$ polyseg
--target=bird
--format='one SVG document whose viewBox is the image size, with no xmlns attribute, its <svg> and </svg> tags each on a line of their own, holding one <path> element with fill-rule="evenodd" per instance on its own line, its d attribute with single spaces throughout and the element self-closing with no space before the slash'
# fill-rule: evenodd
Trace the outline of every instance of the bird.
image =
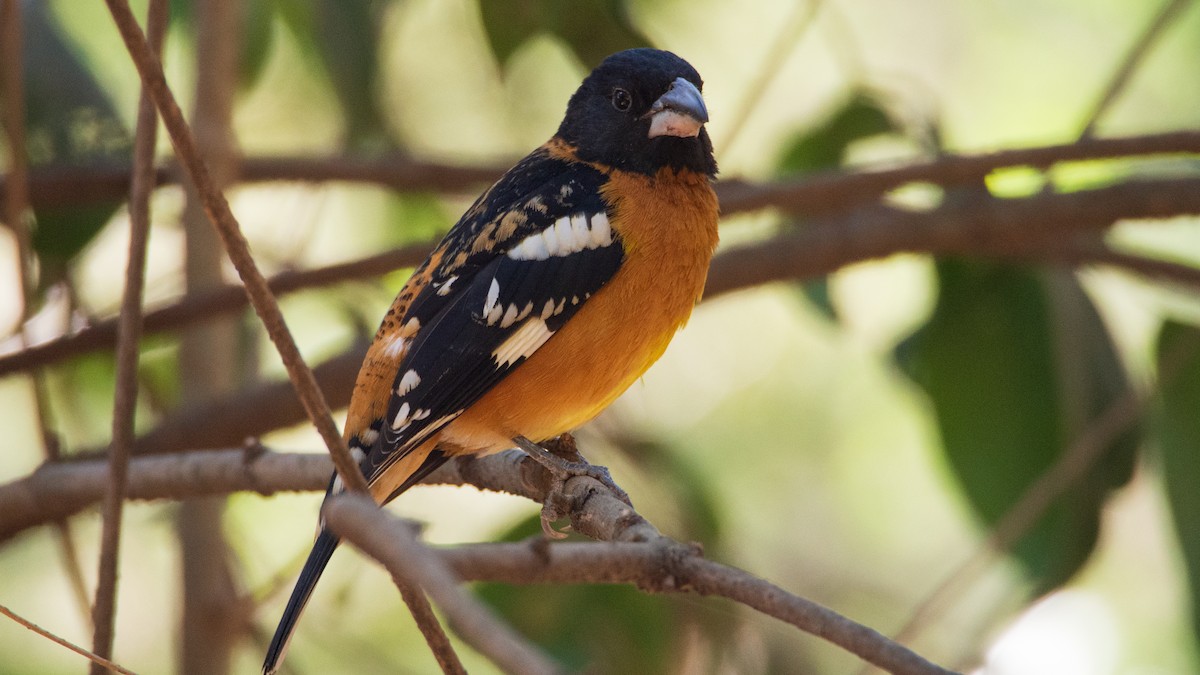
<svg viewBox="0 0 1200 675">
<path fill-rule="evenodd" d="M 452 457 L 487 454 L 552 439 L 591 420 L 616 399 L 661 356 L 702 295 L 710 261 L 718 242 L 719 205 L 713 187 L 717 174 L 701 77 L 686 60 L 668 51 L 641 47 L 612 54 L 595 67 L 571 96 L 557 133 L 506 172 L 472 204 L 402 287 L 382 321 L 358 373 L 343 433 L 377 503 L 386 504 Z M 340 540 L 322 523 L 266 654 L 263 673 L 277 672 L 301 613 Z M 336 474 L 331 479 L 326 500 L 346 489 Z"/>
</svg>

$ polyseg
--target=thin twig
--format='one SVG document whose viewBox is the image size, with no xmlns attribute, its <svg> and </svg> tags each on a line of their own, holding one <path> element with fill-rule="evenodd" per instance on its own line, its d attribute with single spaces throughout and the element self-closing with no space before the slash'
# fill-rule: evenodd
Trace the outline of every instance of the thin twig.
<svg viewBox="0 0 1200 675">
<path fill-rule="evenodd" d="M 993 559 L 1007 551 L 1028 531 L 1056 500 L 1086 474 L 1119 436 L 1129 430 L 1143 414 L 1149 397 L 1130 389 L 1112 402 L 1084 431 L 1053 465 L 1039 476 L 995 525 L 985 540 L 966 560 L 961 563 L 921 601 L 894 638 L 897 642 L 909 643 L 947 611 L 984 572 Z"/>
<path fill-rule="evenodd" d="M 404 601 L 426 641 L 439 666 L 446 675 L 465 675 L 466 671 L 434 612 L 427 596 L 418 588 L 412 586 L 405 579 L 394 577 L 395 582 Z"/>
<path fill-rule="evenodd" d="M 125 498 L 128 465 L 133 439 L 138 387 L 137 370 L 141 331 L 142 307 L 150 218 L 149 200 L 153 189 L 154 154 L 157 137 L 157 119 L 153 102 L 143 90 L 139 102 L 134 149 L 134 170 L 129 204 L 130 240 L 124 291 L 119 320 L 111 449 L 109 453 L 109 486 L 105 496 L 96 598 L 93 608 L 93 651 L 101 657 L 111 658 L 113 652 L 118 566 L 122 513 Z M 147 16 L 147 31 L 152 52 L 161 55 L 167 22 L 167 0 L 150 0 Z M 93 664 L 92 675 L 101 675 L 98 664 Z"/>
<path fill-rule="evenodd" d="M 734 145 L 746 123 L 761 100 L 769 85 L 775 78 L 789 57 L 802 43 L 803 34 L 812 26 L 819 11 L 823 4 L 823 0 L 794 0 L 794 5 L 791 15 L 782 25 L 774 41 L 765 54 L 762 61 L 754 71 L 756 75 L 742 95 L 736 110 L 730 117 L 730 125 L 719 146 L 721 155 L 727 155 L 730 147 Z"/>
<path fill-rule="evenodd" d="M 1098 122 L 1129 83 L 1133 74 L 1149 52 L 1154 44 L 1191 3 L 1193 0 L 1168 0 L 1127 53 L 1087 118 L 1080 136 L 1081 141 L 1093 137 Z"/>
<path fill-rule="evenodd" d="M 410 525 L 389 517 L 368 497 L 356 495 L 342 495 L 326 501 L 323 514 L 329 527 L 347 541 L 384 565 L 394 577 L 423 589 L 441 608 L 457 634 L 507 672 L 525 675 L 546 675 L 561 672 L 560 668 L 497 617 L 484 605 L 460 589 L 457 580 L 429 549 L 416 537 Z"/>
<path fill-rule="evenodd" d="M 18 615 L 6 606 L 0 605 L 0 613 L 26 628 L 88 659 L 94 664 L 100 665 L 110 671 L 125 675 L 135 675 L 137 674 L 109 660 L 99 656 L 60 637 Z"/>
<path fill-rule="evenodd" d="M 374 278 L 393 271 L 418 264 L 432 250 L 433 242 L 405 246 L 351 261 L 307 270 L 288 270 L 273 276 L 267 281 L 276 297 L 300 291 L 350 281 Z M 143 329 L 147 335 L 180 329 L 219 316 L 244 310 L 250 303 L 242 286 L 229 285 L 224 287 L 190 294 L 173 303 L 148 312 L 144 316 Z M 0 376 L 44 366 L 96 350 L 111 348 L 116 342 L 118 320 L 106 319 L 69 334 L 0 357 Z"/>
<path fill-rule="evenodd" d="M 337 472 L 347 489 L 366 492 L 366 481 L 338 430 L 322 394 L 296 345 L 264 278 L 250 253 L 248 245 L 222 193 L 214 188 L 206 166 L 197 151 L 191 133 L 180 109 L 165 80 L 161 64 L 151 51 L 129 7 L 127 0 L 105 0 L 145 86 L 151 93 L 183 166 L 204 203 L 205 210 L 219 233 L 228 254 L 244 284 L 248 295 L 282 360 L 310 420 L 321 436 L 333 459 Z"/>
</svg>

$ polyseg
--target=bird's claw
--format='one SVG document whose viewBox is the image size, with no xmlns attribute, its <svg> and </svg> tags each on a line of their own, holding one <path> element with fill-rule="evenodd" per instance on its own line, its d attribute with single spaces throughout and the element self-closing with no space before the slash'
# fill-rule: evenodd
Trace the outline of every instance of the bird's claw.
<svg viewBox="0 0 1200 675">
<path fill-rule="evenodd" d="M 553 453 L 524 437 L 518 437 L 513 440 L 532 459 L 542 466 L 551 476 L 551 482 L 541 513 L 542 528 L 547 537 L 554 539 L 561 539 L 567 537 L 563 533 L 554 529 L 551 524 L 568 514 L 564 506 L 565 483 L 574 477 L 583 476 L 589 477 L 601 483 L 623 502 L 632 507 L 632 503 L 626 491 L 616 484 L 607 468 L 590 464 L 585 461 L 572 461 Z M 568 440 L 567 444 L 570 451 L 579 456 L 573 445 L 573 441 Z"/>
</svg>

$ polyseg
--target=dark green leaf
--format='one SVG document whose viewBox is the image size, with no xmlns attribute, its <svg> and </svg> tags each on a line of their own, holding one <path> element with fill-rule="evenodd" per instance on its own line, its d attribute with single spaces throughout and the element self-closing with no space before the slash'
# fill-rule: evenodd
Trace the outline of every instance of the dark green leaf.
<svg viewBox="0 0 1200 675">
<path fill-rule="evenodd" d="M 47 3 L 29 3 L 25 11 L 24 67 L 25 71 L 27 131 L 30 161 L 33 166 L 52 165 L 58 167 L 83 166 L 126 161 L 131 150 L 131 138 L 110 101 L 90 71 L 63 38 L 54 22 Z M 36 227 L 32 241 L 40 266 L 39 285 L 44 288 L 61 278 L 68 262 L 92 240 L 119 206 L 119 201 L 79 208 L 68 208 L 35 206 Z"/>
<path fill-rule="evenodd" d="M 876 98 L 866 92 L 858 91 L 817 126 L 805 130 L 794 136 L 791 141 L 784 144 L 785 149 L 778 163 L 778 171 L 783 175 L 808 173 L 836 168 L 843 163 L 847 149 L 855 141 L 882 134 L 900 131 L 900 127 L 892 119 Z"/>
<path fill-rule="evenodd" d="M 263 0 L 246 3 L 243 10 L 242 35 L 242 47 L 239 65 L 239 85 L 247 90 L 256 84 L 266 64 L 274 42 L 274 22 L 276 15 L 276 3 Z"/>
<path fill-rule="evenodd" d="M 811 306 L 816 309 L 829 320 L 836 322 L 839 318 L 837 310 L 830 295 L 829 278 L 825 276 L 797 284 L 801 293 Z"/>
<path fill-rule="evenodd" d="M 1169 322 L 1162 329 L 1157 347 L 1161 395 L 1161 404 L 1156 418 L 1158 438 L 1160 442 L 1166 491 L 1189 580 L 1191 592 L 1192 624 L 1196 639 L 1200 644 L 1200 530 L 1196 527 L 1200 519 L 1200 331 L 1197 327 Z"/>
<path fill-rule="evenodd" d="M 1028 488 L 1128 386 L 1110 338 L 1091 303 L 1069 272 L 1044 272 L 977 262 L 941 261 L 937 264 L 941 295 L 931 321 L 904 346 L 905 366 L 933 401 L 946 456 L 973 507 L 990 526 L 1007 513 Z M 1112 443 L 1079 484 L 1068 490 L 1014 548 L 1040 593 L 1063 583 L 1088 559 L 1098 534 L 1099 512 L 1109 491 L 1130 478 L 1138 435 L 1131 430 Z"/>
<path fill-rule="evenodd" d="M 648 46 L 649 42 L 631 22 L 623 0 L 577 0 L 567 3 L 554 0 L 480 0 L 480 8 L 486 33 L 493 52 L 499 62 L 504 63 L 529 39 L 540 34 L 549 34 L 561 39 L 585 66 L 592 67 L 613 52 L 631 48 Z"/>
</svg>

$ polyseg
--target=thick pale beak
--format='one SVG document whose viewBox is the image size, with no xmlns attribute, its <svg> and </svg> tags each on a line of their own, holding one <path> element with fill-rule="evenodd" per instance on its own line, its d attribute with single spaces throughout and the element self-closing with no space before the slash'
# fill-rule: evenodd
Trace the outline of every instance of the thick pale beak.
<svg viewBox="0 0 1200 675">
<path fill-rule="evenodd" d="M 698 135 L 701 128 L 708 120 L 708 114 L 701 93 L 692 83 L 679 76 L 671 85 L 667 92 L 654 102 L 646 114 L 651 120 L 649 139 L 660 136 L 693 137 Z"/>
</svg>

